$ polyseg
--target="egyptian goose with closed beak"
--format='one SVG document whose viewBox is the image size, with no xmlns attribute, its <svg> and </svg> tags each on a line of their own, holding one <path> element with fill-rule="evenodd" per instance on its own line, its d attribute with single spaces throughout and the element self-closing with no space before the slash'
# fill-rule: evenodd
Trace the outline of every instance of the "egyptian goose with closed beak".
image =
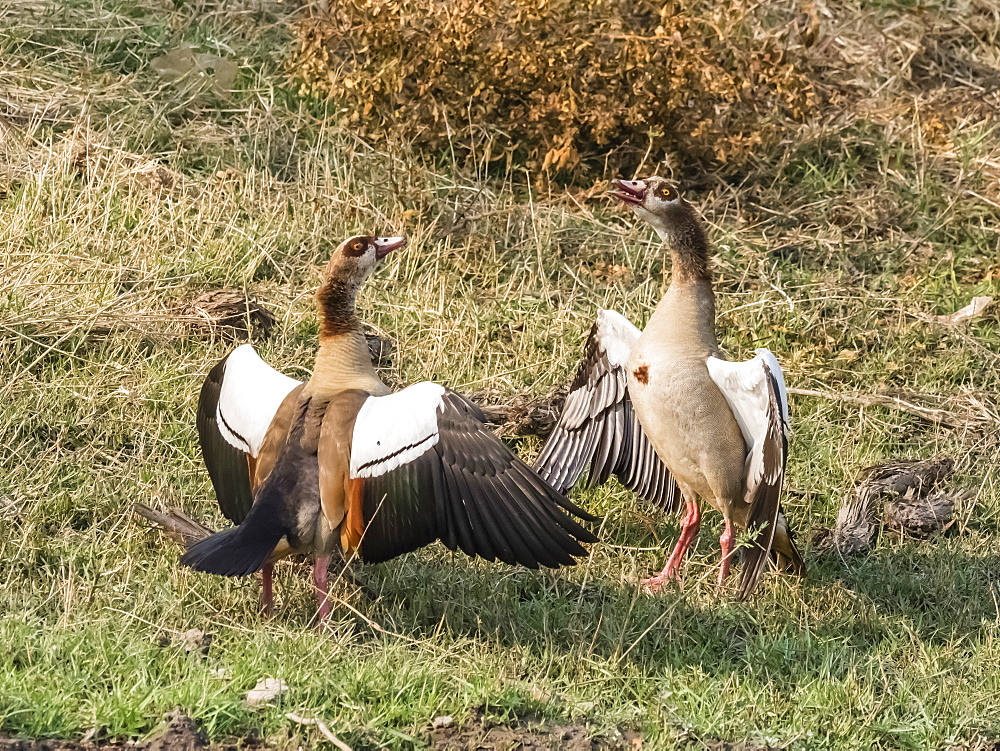
<svg viewBox="0 0 1000 751">
<path fill-rule="evenodd" d="M 440 539 L 447 547 L 475 556 L 534 568 L 568 566 L 587 553 L 580 543 L 596 539 L 572 517 L 595 520 L 542 480 L 485 428 L 481 411 L 454 391 L 426 381 L 392 394 L 376 373 L 355 308 L 355 298 L 364 281 L 388 253 L 405 245 L 405 238 L 359 236 L 347 240 L 335 250 L 316 296 L 320 319 L 320 343 L 312 376 L 305 384 L 281 375 L 265 364 L 248 344 L 237 348 L 208 375 L 199 403 L 198 427 L 204 457 L 223 512 L 238 525 L 193 544 L 180 560 L 196 570 L 227 576 L 246 575 L 264 569 L 264 609 L 271 609 L 271 567 L 276 560 L 297 552 L 316 556 L 314 572 L 321 621 L 328 615 L 327 572 L 331 554 L 373 562 L 384 561 Z"/>
<path fill-rule="evenodd" d="M 561 492 L 567 492 L 586 470 L 590 486 L 605 482 L 612 473 L 640 496 L 676 513 L 685 508 L 680 537 L 662 572 L 642 582 L 653 593 L 680 575 L 684 558 L 700 529 L 699 497 L 720 511 L 724 519 L 719 585 L 728 577 L 736 532 L 747 530 L 752 542 L 746 551 L 738 595 L 741 600 L 752 594 L 773 552 L 779 566 L 804 575 L 804 566 L 779 503 L 787 453 L 788 403 L 781 369 L 773 353 L 759 348 L 753 360 L 729 363 L 720 352 L 715 331 L 715 302 L 706 236 L 695 211 L 664 178 L 654 177 L 644 180 L 614 181 L 613 194 L 654 227 L 671 256 L 672 272 L 669 288 L 642 332 L 617 312 L 600 310 L 587 342 L 584 361 L 573 383 L 560 419 L 536 462 L 535 469 Z"/>
</svg>

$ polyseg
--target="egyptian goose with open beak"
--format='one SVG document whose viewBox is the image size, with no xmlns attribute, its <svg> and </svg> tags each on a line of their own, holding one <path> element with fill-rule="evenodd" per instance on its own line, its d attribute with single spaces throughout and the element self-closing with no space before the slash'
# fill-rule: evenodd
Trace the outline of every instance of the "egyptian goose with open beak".
<svg viewBox="0 0 1000 751">
<path fill-rule="evenodd" d="M 612 473 L 640 496 L 678 514 L 684 508 L 681 535 L 662 572 L 642 582 L 653 593 L 679 577 L 686 553 L 699 532 L 701 515 L 698 497 L 707 501 L 724 515 L 720 586 L 728 577 L 736 531 L 748 530 L 752 542 L 745 553 L 738 597 L 743 600 L 753 592 L 773 553 L 780 568 L 804 574 L 804 563 L 794 544 L 779 502 L 786 461 L 788 430 L 788 401 L 780 365 L 770 351 L 758 348 L 755 359 L 729 363 L 720 352 L 715 331 L 715 302 L 705 233 L 694 210 L 665 179 L 654 177 L 645 180 L 613 181 L 613 194 L 653 226 L 672 256 L 671 285 L 642 332 L 617 312 L 600 310 L 587 342 L 584 361 L 573 383 L 560 419 L 536 462 L 535 469 L 557 489 L 566 493 L 586 470 L 590 486 L 605 482 Z"/>
<path fill-rule="evenodd" d="M 246 575 L 264 569 L 264 609 L 270 609 L 271 591 L 270 568 L 277 559 L 297 552 L 316 555 L 314 574 L 321 622 L 328 615 L 327 572 L 331 554 L 371 562 L 384 561 L 440 539 L 447 547 L 475 556 L 534 568 L 568 566 L 587 553 L 580 543 L 596 540 L 574 517 L 595 521 L 540 478 L 485 428 L 480 410 L 455 392 L 426 381 L 393 394 L 375 372 L 355 307 L 355 298 L 364 281 L 388 253 L 405 245 L 405 239 L 361 236 L 348 239 L 334 252 L 316 296 L 320 319 L 320 343 L 312 376 L 305 384 L 281 375 L 264 363 L 249 345 L 240 346 L 210 373 L 200 400 L 198 422 L 203 453 L 223 512 L 238 525 L 193 544 L 180 560 L 196 570 L 227 576 Z"/>
</svg>

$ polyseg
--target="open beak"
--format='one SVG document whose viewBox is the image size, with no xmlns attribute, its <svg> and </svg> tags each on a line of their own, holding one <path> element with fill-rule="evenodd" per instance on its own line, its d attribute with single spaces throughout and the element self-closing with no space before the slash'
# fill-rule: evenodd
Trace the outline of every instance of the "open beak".
<svg viewBox="0 0 1000 751">
<path fill-rule="evenodd" d="M 637 205 L 641 204 L 645 197 L 647 189 L 646 181 L 640 180 L 631 181 L 614 179 L 611 181 L 613 188 L 610 192 L 611 195 L 626 203 Z"/>
<path fill-rule="evenodd" d="M 401 248 L 405 246 L 407 242 L 405 237 L 400 236 L 398 237 L 384 237 L 375 239 L 376 259 L 380 260 L 393 251 Z"/>
</svg>

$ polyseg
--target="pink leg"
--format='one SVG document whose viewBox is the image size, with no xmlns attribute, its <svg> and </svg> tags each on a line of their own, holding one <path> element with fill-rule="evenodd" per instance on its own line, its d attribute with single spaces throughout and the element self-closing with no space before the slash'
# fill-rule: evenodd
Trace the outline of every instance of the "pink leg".
<svg viewBox="0 0 1000 751">
<path fill-rule="evenodd" d="M 268 562 L 263 565 L 262 572 L 262 594 L 261 598 L 262 604 L 262 612 L 264 616 L 270 618 L 273 614 L 273 563 Z"/>
<path fill-rule="evenodd" d="M 313 572 L 313 581 L 317 596 L 318 606 L 318 627 L 322 628 L 328 618 L 330 611 L 330 606 L 328 598 L 328 576 L 329 556 L 318 556 L 315 562 Z"/>
<path fill-rule="evenodd" d="M 681 570 L 688 550 L 698 535 L 700 528 L 700 509 L 696 501 L 687 501 L 685 517 L 682 522 L 682 529 L 678 540 L 663 570 L 655 576 L 641 581 L 641 583 L 651 594 L 660 591 L 666 581 L 676 581 L 680 579 Z"/>
<path fill-rule="evenodd" d="M 719 585 L 723 586 L 729 575 L 732 557 L 734 553 L 734 541 L 735 537 L 730 520 L 726 518 L 724 531 L 720 537 L 720 543 L 722 550 L 722 559 L 719 574 Z"/>
</svg>

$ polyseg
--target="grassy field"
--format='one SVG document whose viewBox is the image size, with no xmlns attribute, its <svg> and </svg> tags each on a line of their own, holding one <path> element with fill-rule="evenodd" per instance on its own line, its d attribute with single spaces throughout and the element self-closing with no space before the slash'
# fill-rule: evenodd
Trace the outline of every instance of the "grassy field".
<svg viewBox="0 0 1000 751">
<path fill-rule="evenodd" d="M 198 575 L 178 566 L 178 549 L 131 512 L 133 502 L 180 508 L 211 525 L 222 525 L 196 442 L 193 413 L 203 375 L 232 345 L 191 331 L 178 311 L 199 293 L 220 288 L 244 289 L 277 313 L 276 334 L 259 348 L 266 359 L 292 376 L 307 376 L 317 335 L 311 294 L 326 256 L 348 232 L 406 233 L 412 240 L 367 286 L 362 301 L 364 319 L 399 347 L 386 378 L 401 384 L 431 378 L 460 390 L 541 396 L 571 378 L 597 305 L 615 308 L 641 325 L 660 296 L 668 269 L 652 233 L 601 197 L 578 190 L 532 193 L 520 174 L 481 180 L 474 169 L 412 154 L 404 142 L 372 144 L 336 126 L 337 104 L 304 97 L 286 70 L 289 7 L 261 1 L 0 0 L 0 600 L 0 736 L 115 739 L 144 738 L 178 707 L 216 741 L 255 737 L 283 749 L 327 743 L 317 728 L 286 719 L 286 712 L 320 720 L 353 748 L 407 748 L 426 744 L 433 717 L 586 724 L 594 738 L 638 730 L 645 748 L 703 747 L 880 748 L 993 748 L 1000 740 L 1000 333 L 995 312 L 958 327 L 935 320 L 979 295 L 1000 295 L 1000 133 L 990 119 L 963 115 L 998 98 L 989 92 L 880 115 L 836 113 L 789 134 L 782 151 L 761 156 L 735 179 L 687 171 L 715 251 L 723 345 L 734 358 L 768 346 L 781 359 L 789 386 L 837 395 L 908 393 L 907 399 L 947 411 L 948 424 L 927 422 L 907 412 L 828 398 L 795 397 L 786 507 L 811 568 L 805 581 L 772 575 L 747 605 L 720 596 L 714 585 L 717 516 L 710 516 L 681 590 L 648 598 L 631 582 L 661 567 L 678 528 L 614 484 L 575 496 L 606 519 L 590 559 L 571 571 L 539 573 L 471 561 L 437 546 L 357 573 L 380 596 L 373 601 L 342 584 L 328 632 L 311 629 L 314 603 L 302 563 L 277 567 L 277 617 L 258 616 L 258 583 Z M 955 484 L 975 489 L 949 536 L 923 541 L 883 537 L 869 555 L 845 559 L 810 544 L 815 532 L 831 525 L 860 467 L 895 457 L 952 457 L 957 465 Z M 239 65 L 233 94 L 161 79 L 149 60 L 186 43 Z M 290 691 L 276 704 L 251 710 L 242 696 L 267 675 L 287 681 Z M 210 651 L 187 651 L 176 636 L 193 627 L 213 636 Z M 530 436 L 512 444 L 527 458 L 539 444 Z M 947 14 L 960 6 L 936 2 L 931 10 Z"/>
</svg>

